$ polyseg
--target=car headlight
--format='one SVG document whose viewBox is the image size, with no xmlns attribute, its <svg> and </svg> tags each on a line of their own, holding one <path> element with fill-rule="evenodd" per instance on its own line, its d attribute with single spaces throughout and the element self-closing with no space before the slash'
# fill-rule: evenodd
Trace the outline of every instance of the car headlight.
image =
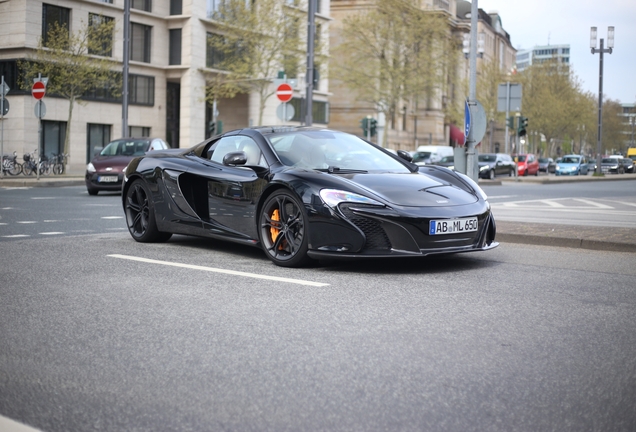
<svg viewBox="0 0 636 432">
<path fill-rule="evenodd" d="M 95 173 L 97 171 L 92 163 L 88 163 L 87 166 L 87 172 L 91 173 Z"/>
<path fill-rule="evenodd" d="M 487 165 L 483 166 L 481 166 L 480 169 L 480 171 L 485 171 L 489 170 L 490 167 Z"/>
<path fill-rule="evenodd" d="M 328 189 L 322 189 L 320 192 L 320 196 L 325 203 L 332 208 L 336 208 L 340 203 L 345 202 L 353 202 L 371 205 L 384 206 L 383 204 L 373 199 L 354 193 L 340 190 Z"/>
</svg>

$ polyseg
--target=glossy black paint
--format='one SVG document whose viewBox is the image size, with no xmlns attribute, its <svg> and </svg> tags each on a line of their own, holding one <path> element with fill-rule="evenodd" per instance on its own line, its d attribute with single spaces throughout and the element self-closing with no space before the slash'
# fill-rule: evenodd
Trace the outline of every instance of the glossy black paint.
<svg viewBox="0 0 636 432">
<path fill-rule="evenodd" d="M 303 203 L 306 214 L 309 240 L 308 256 L 315 258 L 327 257 L 400 256 L 463 252 L 495 248 L 495 223 L 488 204 L 468 181 L 449 169 L 433 166 L 419 167 L 389 152 L 382 150 L 408 168 L 407 173 L 361 173 L 341 174 L 290 167 L 280 162 L 267 139 L 268 127 L 233 131 L 210 139 L 190 149 L 173 149 L 136 158 L 128 165 L 122 196 L 134 180 L 141 179 L 147 184 L 154 204 L 156 224 L 159 231 L 221 239 L 256 246 L 260 246 L 257 223 L 264 201 L 275 191 L 285 189 Z M 267 166 L 234 166 L 212 162 L 207 157 L 206 150 L 222 136 L 243 135 L 251 138 L 258 144 Z M 428 224 L 431 219 L 454 219 L 471 216 L 478 216 L 479 230 L 475 232 L 437 236 L 428 235 Z M 320 197 L 320 189 L 335 189 L 362 195 L 383 204 L 378 206 L 349 202 L 342 203 L 336 208 L 331 208 Z M 240 154 L 231 156 L 233 162 L 243 162 Z"/>
</svg>

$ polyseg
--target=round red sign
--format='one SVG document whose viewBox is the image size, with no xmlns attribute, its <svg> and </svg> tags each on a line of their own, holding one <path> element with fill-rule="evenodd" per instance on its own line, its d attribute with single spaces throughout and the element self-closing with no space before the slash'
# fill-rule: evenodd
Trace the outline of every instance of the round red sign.
<svg viewBox="0 0 636 432">
<path fill-rule="evenodd" d="M 293 91 L 292 87 L 288 84 L 287 83 L 283 83 L 278 86 L 276 93 L 276 95 L 280 101 L 285 103 L 290 101 L 292 99 L 293 95 Z"/>
<path fill-rule="evenodd" d="M 32 89 L 32 93 L 33 97 L 37 100 L 39 100 L 43 98 L 46 92 L 46 87 L 43 81 L 36 81 L 33 85 Z"/>
</svg>

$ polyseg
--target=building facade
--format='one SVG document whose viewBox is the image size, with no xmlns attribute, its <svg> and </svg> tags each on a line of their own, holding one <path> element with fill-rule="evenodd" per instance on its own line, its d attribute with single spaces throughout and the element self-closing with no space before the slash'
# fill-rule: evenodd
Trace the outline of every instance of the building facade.
<svg viewBox="0 0 636 432">
<path fill-rule="evenodd" d="M 235 98 L 218 100 L 216 114 L 206 97 L 206 78 L 218 72 L 211 63 L 207 38 L 220 27 L 213 14 L 224 0 L 130 0 L 129 97 L 126 123 L 120 98 L 105 96 L 99 92 L 90 92 L 74 110 L 69 128 L 69 101 L 48 93 L 45 97 L 46 113 L 42 119 L 42 133 L 37 132 L 40 124 L 34 113 L 36 102 L 29 89 L 20 89 L 18 62 L 31 57 L 48 28 L 55 22 L 67 26 L 72 34 L 98 15 L 115 21 L 111 56 L 117 70 L 122 70 L 124 63 L 124 0 L 10 0 L 0 2 L 0 71 L 10 89 L 6 97 L 10 104 L 10 110 L 3 118 L 3 153 L 16 152 L 20 155 L 38 149 L 40 136 L 44 155 L 62 152 L 65 134 L 70 131 L 70 153 L 68 173 L 81 174 L 96 149 L 121 136 L 154 136 L 164 138 L 173 147 L 187 147 L 197 144 L 210 135 L 210 121 L 217 119 L 225 131 L 258 124 L 261 100 L 256 93 L 239 94 Z M 280 103 L 274 95 L 278 76 L 269 77 L 270 87 L 263 112 L 263 124 L 301 124 L 305 99 L 304 74 L 299 73 L 295 80 L 293 105 L 297 107 L 294 117 L 287 123 L 277 117 L 277 109 Z M 329 87 L 327 62 L 323 62 L 320 71 L 321 78 L 314 83 L 313 108 L 315 124 L 327 124 L 329 117 L 328 93 Z M 319 0 L 316 18 L 317 38 L 328 41 L 330 18 L 328 0 Z M 282 0 L 285 10 L 306 16 L 307 0 Z M 328 43 L 321 43 L 322 56 L 328 55 Z M 299 27 L 306 30 L 304 21 Z M 128 131 L 122 129 L 127 122 Z"/>
<path fill-rule="evenodd" d="M 556 60 L 561 63 L 570 65 L 570 44 L 563 44 L 561 45 L 552 45 L 536 46 L 531 49 L 523 50 L 518 50 L 516 58 L 516 69 L 520 72 L 533 64 Z"/>
<path fill-rule="evenodd" d="M 355 94 L 337 77 L 332 77 L 330 84 L 332 95 L 330 99 L 331 110 L 330 127 L 362 136 L 359 120 L 368 116 L 376 118 L 379 126 L 378 135 L 374 140 L 392 149 L 414 150 L 420 145 L 450 145 L 463 144 L 463 116 L 459 119 L 458 112 L 463 114 L 463 105 L 468 96 L 468 82 L 469 78 L 468 59 L 462 54 L 462 42 L 470 31 L 470 3 L 462 0 L 422 0 L 419 4 L 420 9 L 446 15 L 448 36 L 454 41 L 450 55 L 457 58 L 450 63 L 452 69 L 447 71 L 447 80 L 426 100 L 405 100 L 395 112 L 393 118 L 385 118 L 372 104 L 360 102 Z M 478 73 L 486 63 L 495 62 L 502 71 L 510 72 L 515 64 L 516 50 L 512 47 L 509 34 L 504 30 L 498 12 L 487 13 L 479 8 L 478 27 L 480 54 L 477 64 Z M 375 0 L 331 0 L 331 14 L 334 19 L 331 29 L 331 46 L 336 46 L 340 41 L 341 27 L 344 19 L 374 7 Z M 503 143 L 503 125 L 496 124 L 494 115 L 489 115 L 490 124 L 488 142 L 492 141 L 491 136 Z M 332 62 L 338 62 L 337 56 L 332 54 Z"/>
</svg>

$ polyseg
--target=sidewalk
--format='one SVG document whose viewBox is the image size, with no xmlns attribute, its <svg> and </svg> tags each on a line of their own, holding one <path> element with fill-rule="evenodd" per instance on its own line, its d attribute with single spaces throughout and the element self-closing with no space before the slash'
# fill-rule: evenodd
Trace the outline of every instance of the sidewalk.
<svg viewBox="0 0 636 432">
<path fill-rule="evenodd" d="M 636 253 L 636 232 L 628 228 L 613 228 L 578 226 L 544 223 L 524 223 L 501 221 L 496 221 L 497 229 L 497 241 L 504 243 L 513 243 L 532 244 L 598 250 Z M 504 182 L 512 182 L 542 184 L 554 184 L 576 182 L 628 180 L 636 180 L 636 174 L 625 174 L 623 175 L 608 175 L 604 177 L 582 176 L 549 176 L 545 175 L 522 177 L 504 177 L 491 180 L 479 180 L 480 185 L 500 185 Z M 85 185 L 84 177 L 67 175 L 41 177 L 39 181 L 34 177 L 26 177 L 20 176 L 0 178 L 0 187 L 46 187 L 79 186 Z"/>
</svg>

